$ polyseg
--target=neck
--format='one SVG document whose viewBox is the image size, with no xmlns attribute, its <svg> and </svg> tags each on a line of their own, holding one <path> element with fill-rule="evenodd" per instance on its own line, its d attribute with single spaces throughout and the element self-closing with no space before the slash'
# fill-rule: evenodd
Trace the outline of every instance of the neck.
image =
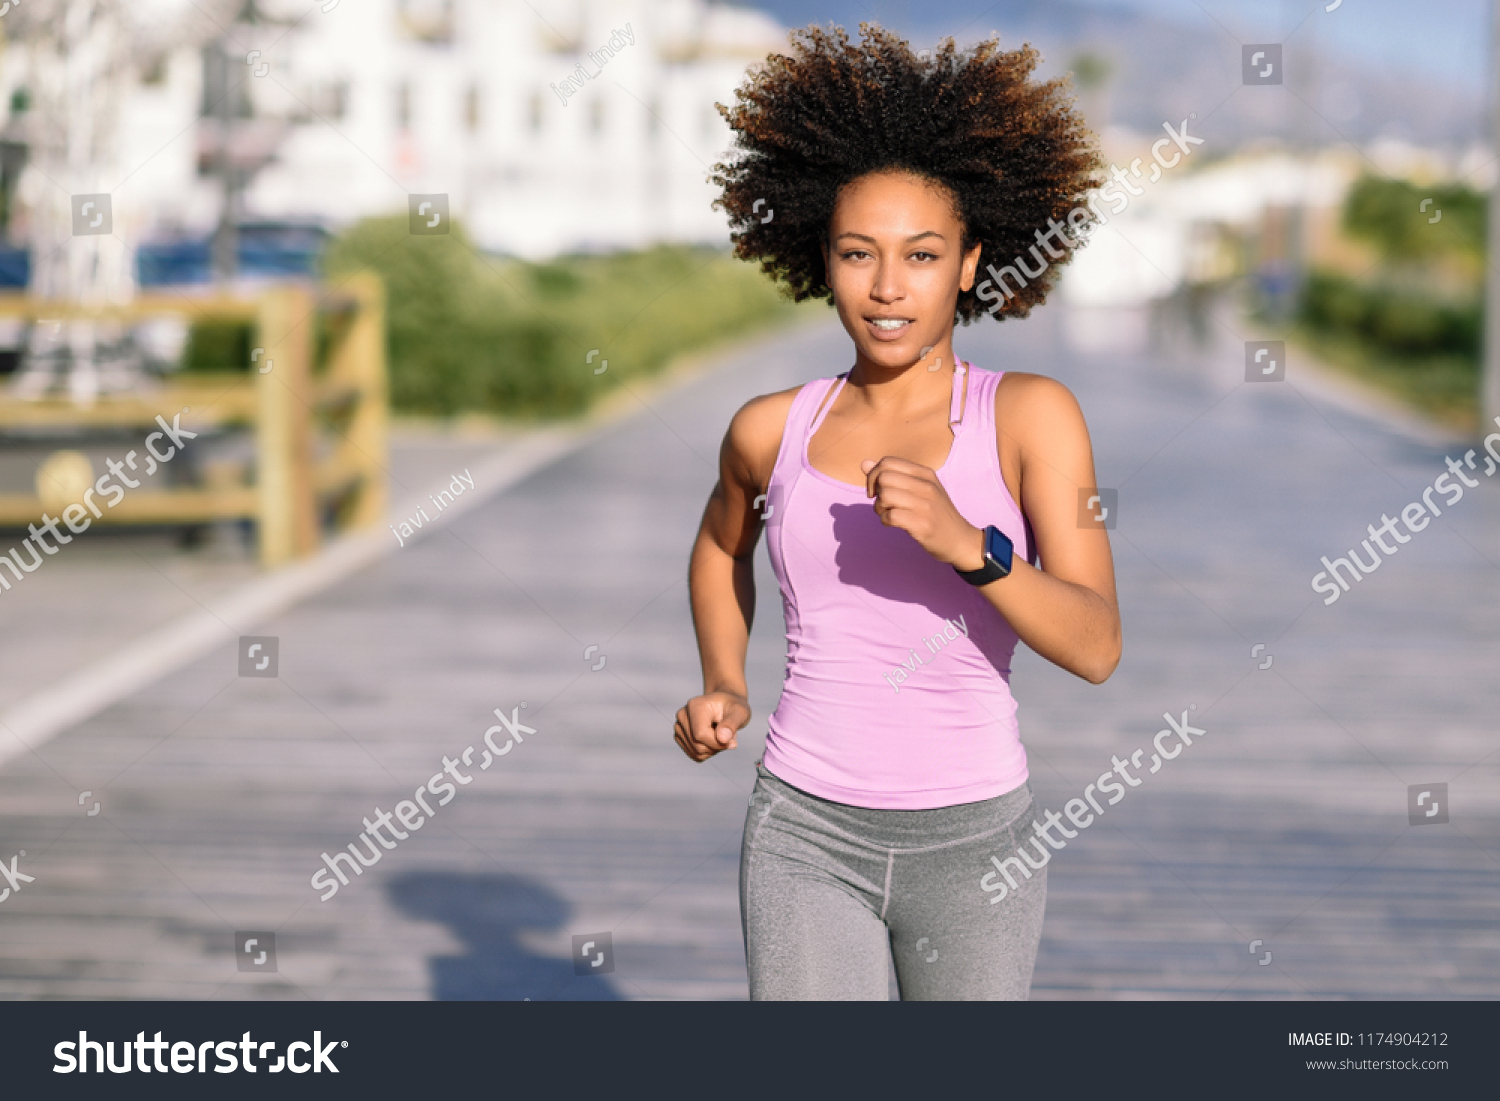
<svg viewBox="0 0 1500 1101">
<path fill-rule="evenodd" d="M 940 404 L 946 418 L 954 386 L 955 361 L 951 346 L 945 343 L 917 361 L 903 366 L 882 366 L 859 354 L 849 374 L 848 385 L 856 390 L 856 397 L 872 414 L 896 416 L 905 419 L 925 415 Z"/>
</svg>

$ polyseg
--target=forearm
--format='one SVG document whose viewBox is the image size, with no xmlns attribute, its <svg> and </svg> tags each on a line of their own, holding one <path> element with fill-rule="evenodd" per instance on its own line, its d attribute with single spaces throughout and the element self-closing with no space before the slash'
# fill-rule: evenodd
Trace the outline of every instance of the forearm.
<svg viewBox="0 0 1500 1101">
<path fill-rule="evenodd" d="M 1006 619 L 1021 640 L 1041 656 L 1068 671 L 1095 684 L 1105 681 L 1117 666 L 1121 652 L 1121 628 L 1117 606 L 1101 594 L 1085 586 L 1054 577 L 1016 557 L 1010 575 L 981 587 L 981 592 Z"/>
<path fill-rule="evenodd" d="M 755 596 L 753 558 L 749 556 L 737 559 L 727 553 L 705 534 L 700 533 L 691 556 L 689 578 L 690 602 L 703 672 L 705 693 L 722 690 L 748 697 L 745 667 L 749 635 L 753 621 Z"/>
</svg>

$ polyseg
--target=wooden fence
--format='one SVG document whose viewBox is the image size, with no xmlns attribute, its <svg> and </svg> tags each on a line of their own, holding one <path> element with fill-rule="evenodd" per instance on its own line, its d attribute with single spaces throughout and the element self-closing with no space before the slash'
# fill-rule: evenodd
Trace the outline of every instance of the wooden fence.
<svg viewBox="0 0 1500 1101">
<path fill-rule="evenodd" d="M 261 563 L 270 568 L 313 553 L 321 543 L 321 515 L 332 506 L 339 527 L 354 528 L 381 523 L 386 508 L 388 411 L 382 285 L 373 273 L 360 273 L 325 288 L 290 283 L 269 288 L 257 299 L 142 295 L 123 307 L 84 310 L 19 296 L 0 296 L 0 318 L 60 319 L 84 316 L 129 322 L 167 314 L 195 319 L 251 322 L 255 360 L 246 371 L 183 372 L 144 393 L 100 396 L 86 404 L 55 396 L 32 400 L 0 392 L 0 433 L 13 428 L 71 430 L 101 428 L 149 430 L 160 414 L 168 424 L 186 407 L 179 423 L 190 432 L 235 425 L 254 429 L 255 479 L 210 479 L 206 486 L 128 490 L 115 507 L 104 508 L 96 523 L 183 524 L 246 518 L 256 521 Z M 40 495 L 0 493 L 0 525 L 24 525 L 41 521 L 44 505 Z M 320 326 L 327 338 L 323 355 L 318 354 Z"/>
</svg>

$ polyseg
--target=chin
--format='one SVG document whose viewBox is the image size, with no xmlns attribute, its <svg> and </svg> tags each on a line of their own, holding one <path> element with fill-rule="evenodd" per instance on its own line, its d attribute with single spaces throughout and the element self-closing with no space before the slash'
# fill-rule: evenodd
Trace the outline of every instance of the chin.
<svg viewBox="0 0 1500 1101">
<path fill-rule="evenodd" d="M 920 351 L 925 345 L 915 343 L 909 348 L 905 347 L 903 342 L 903 347 L 878 346 L 868 353 L 868 357 L 882 366 L 893 368 L 913 366 L 921 361 Z"/>
<path fill-rule="evenodd" d="M 916 338 L 909 337 L 897 343 L 886 343 L 873 340 L 862 332 L 850 334 L 852 340 L 865 357 L 884 366 L 900 366 L 915 362 L 920 358 L 919 353 L 925 345 Z"/>
</svg>

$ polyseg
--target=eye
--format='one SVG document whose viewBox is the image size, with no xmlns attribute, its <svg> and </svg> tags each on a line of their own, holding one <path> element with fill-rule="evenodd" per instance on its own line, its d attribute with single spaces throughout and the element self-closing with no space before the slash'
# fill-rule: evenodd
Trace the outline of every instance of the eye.
<svg viewBox="0 0 1500 1101">
<path fill-rule="evenodd" d="M 927 257 L 933 260 L 940 258 L 936 254 L 926 250 L 922 250 L 912 254 L 912 258 L 915 259 L 922 257 Z"/>
<path fill-rule="evenodd" d="M 840 254 L 841 259 L 846 260 L 857 257 L 868 257 L 869 253 L 862 249 L 851 249 Z"/>
</svg>

